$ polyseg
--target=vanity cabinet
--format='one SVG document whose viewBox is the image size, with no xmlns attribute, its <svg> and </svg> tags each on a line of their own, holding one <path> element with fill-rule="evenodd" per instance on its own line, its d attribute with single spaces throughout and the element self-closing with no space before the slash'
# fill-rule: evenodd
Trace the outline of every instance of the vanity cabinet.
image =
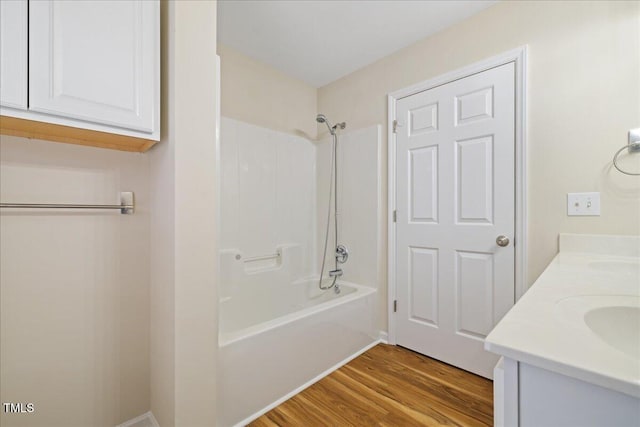
<svg viewBox="0 0 640 427">
<path fill-rule="evenodd" d="M 636 397 L 565 375 L 554 372 L 509 358 L 502 358 L 494 370 L 494 426 L 499 427 L 536 427 L 540 426 L 623 427 L 640 425 L 640 400 Z"/>
<path fill-rule="evenodd" d="M 160 139 L 160 21 L 158 0 L 92 1 L 24 0 L 18 1 L 2 2 L 2 23 L 0 61 L 2 65 L 2 87 L 0 93 L 1 133 L 143 152 Z"/>
</svg>

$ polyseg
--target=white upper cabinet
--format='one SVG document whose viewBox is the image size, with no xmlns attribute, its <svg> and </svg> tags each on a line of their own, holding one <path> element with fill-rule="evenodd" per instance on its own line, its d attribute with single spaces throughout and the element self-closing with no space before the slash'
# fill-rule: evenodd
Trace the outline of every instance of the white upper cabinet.
<svg viewBox="0 0 640 427">
<path fill-rule="evenodd" d="M 23 110 L 27 110 L 28 73 L 27 69 L 28 35 L 28 3 L 24 1 L 0 1 L 0 106 Z"/>
<path fill-rule="evenodd" d="M 1 1 L 2 7 L 2 115 L 37 121 L 159 141 L 160 93 L 160 21 L 158 0 L 117 0 L 95 1 L 34 0 L 28 1 L 22 1 Z M 5 66 L 12 71 L 19 66 L 12 64 L 20 54 L 26 55 L 28 50 L 28 84 L 18 83 L 18 75 L 26 80 L 26 69 L 8 73 L 5 92 Z M 28 49 L 13 44 L 27 37 L 17 37 L 20 31 L 28 25 Z M 25 98 L 22 105 L 29 111 L 16 110 L 20 104 L 14 100 L 18 93 L 26 95 L 28 85 L 28 106 Z M 18 9 L 23 11 L 24 17 L 18 15 Z M 5 29 L 5 20 L 12 21 Z M 11 13 L 5 17 L 5 8 Z"/>
</svg>

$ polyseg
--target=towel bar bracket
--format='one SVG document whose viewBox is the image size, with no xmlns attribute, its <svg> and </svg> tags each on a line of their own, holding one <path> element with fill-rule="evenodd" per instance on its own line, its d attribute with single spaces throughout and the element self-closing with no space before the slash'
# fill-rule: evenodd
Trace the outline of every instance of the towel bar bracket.
<svg viewBox="0 0 640 427">
<path fill-rule="evenodd" d="M 120 192 L 120 203 L 122 207 L 120 211 L 122 215 L 123 214 L 129 215 L 134 214 L 135 208 L 135 201 L 133 192 Z"/>
</svg>

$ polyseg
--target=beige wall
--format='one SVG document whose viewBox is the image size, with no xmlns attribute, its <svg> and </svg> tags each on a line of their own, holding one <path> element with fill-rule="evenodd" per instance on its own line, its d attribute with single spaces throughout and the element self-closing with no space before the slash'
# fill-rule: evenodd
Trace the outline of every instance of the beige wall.
<svg viewBox="0 0 640 427">
<path fill-rule="evenodd" d="M 175 364 L 176 426 L 212 426 L 216 424 L 216 375 L 218 340 L 217 253 L 216 238 L 216 187 L 217 183 L 216 158 L 217 93 L 216 20 L 217 6 L 216 1 L 175 2 L 176 25 L 175 30 L 175 128 L 174 137 L 176 161 L 175 198 L 175 249 L 176 253 L 175 272 L 176 283 L 175 296 L 176 359 Z"/>
<path fill-rule="evenodd" d="M 6 414 L 0 407 L 0 425 L 5 426 L 81 427 L 86 426 L 112 427 L 147 411 L 149 407 L 149 158 L 143 155 L 5 136 L 0 136 L 0 190 L 2 201 L 30 203 L 39 202 L 68 203 L 117 203 L 119 191 L 135 191 L 136 205 L 135 215 L 124 215 L 111 211 L 28 211 L 2 210 L 0 221 L 0 402 L 34 403 L 34 414 Z"/>
<path fill-rule="evenodd" d="M 637 178 L 625 176 L 611 169 L 611 158 L 615 150 L 625 143 L 628 129 L 640 126 L 640 2 L 518 2 L 504 1 L 465 21 L 402 50 L 320 89 L 318 95 L 318 110 L 340 121 L 345 120 L 351 130 L 379 123 L 384 125 L 383 162 L 386 166 L 386 147 L 387 93 L 428 79 L 522 45 L 528 45 L 528 134 L 527 138 L 528 174 L 528 277 L 531 284 L 556 254 L 558 232 L 640 234 L 640 184 Z M 602 199 L 602 215 L 598 217 L 566 217 L 566 192 L 600 191 Z M 386 329 L 386 293 L 383 288 L 381 329 Z"/>
<path fill-rule="evenodd" d="M 173 131 L 174 95 L 175 78 L 170 65 L 174 57 L 174 25 L 175 17 L 170 2 L 164 0 L 161 4 L 161 132 L 162 140 L 149 151 L 150 165 L 151 206 L 154 212 L 151 218 L 150 274 L 150 409 L 161 427 L 170 427 L 175 425 L 175 310 L 175 268 L 174 264 L 175 248 L 175 232 L 174 228 L 175 216 L 175 156 L 170 131 Z"/>
<path fill-rule="evenodd" d="M 316 88 L 294 78 L 288 76 L 268 65 L 248 57 L 222 44 L 218 44 L 218 53 L 221 58 L 221 112 L 222 116 L 231 118 L 260 126 L 309 138 L 313 140 L 316 136 L 317 92 Z"/>
<path fill-rule="evenodd" d="M 181 426 L 211 426 L 216 424 L 217 304 L 215 226 L 216 147 L 217 85 L 216 46 L 216 1 L 174 1 L 162 3 L 163 44 L 162 88 L 163 106 L 163 140 L 150 151 L 152 209 L 151 236 L 151 359 L 151 410 L 162 427 Z"/>
</svg>

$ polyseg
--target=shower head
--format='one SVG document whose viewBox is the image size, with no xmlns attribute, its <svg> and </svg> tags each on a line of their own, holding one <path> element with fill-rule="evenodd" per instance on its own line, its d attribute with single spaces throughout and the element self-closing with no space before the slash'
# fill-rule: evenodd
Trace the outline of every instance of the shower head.
<svg viewBox="0 0 640 427">
<path fill-rule="evenodd" d="M 319 123 L 325 123 L 325 124 L 329 130 L 330 134 L 333 135 L 335 134 L 335 129 L 333 128 L 328 120 L 324 114 L 318 114 L 316 118 L 316 121 Z"/>
<path fill-rule="evenodd" d="M 323 114 L 318 114 L 315 120 L 319 123 L 325 123 L 331 135 L 335 135 L 336 130 L 337 128 L 344 129 L 345 129 L 346 125 L 346 122 L 342 122 L 332 126 L 325 115 Z"/>
</svg>

